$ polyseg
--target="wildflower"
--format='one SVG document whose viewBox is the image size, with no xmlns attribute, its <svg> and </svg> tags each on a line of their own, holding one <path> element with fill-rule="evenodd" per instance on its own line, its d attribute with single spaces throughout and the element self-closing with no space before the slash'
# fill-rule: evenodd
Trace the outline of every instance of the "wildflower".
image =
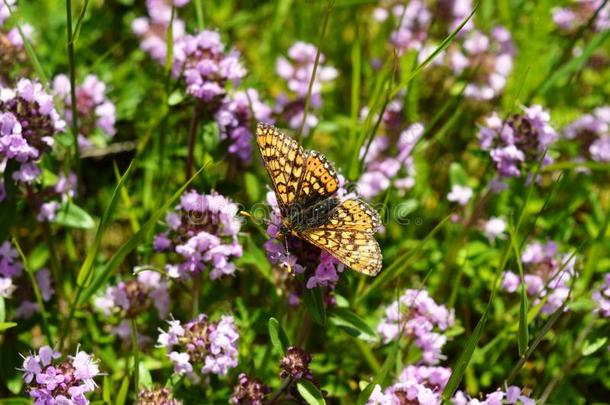
<svg viewBox="0 0 610 405">
<path fill-rule="evenodd" d="M 487 221 L 485 223 L 483 229 L 485 235 L 489 240 L 490 242 L 498 238 L 502 238 L 506 229 L 506 222 L 502 218 L 496 217 L 492 217 Z"/>
<path fill-rule="evenodd" d="M 60 202 L 54 199 L 58 198 L 63 204 L 69 201 L 76 195 L 77 181 L 75 173 L 71 173 L 67 176 L 60 174 L 56 183 L 51 187 L 46 187 L 31 196 L 30 195 L 32 207 L 39 207 L 36 219 L 40 222 L 50 222 L 54 221 L 61 206 Z"/>
<path fill-rule="evenodd" d="M 452 399 L 452 403 L 455 405 L 491 405 L 512 404 L 531 405 L 535 405 L 535 401 L 528 396 L 523 394 L 522 390 L 516 386 L 510 386 L 504 391 L 499 389 L 492 393 L 487 394 L 485 400 L 481 401 L 480 400 L 471 398 L 462 391 L 457 391 Z"/>
<path fill-rule="evenodd" d="M 385 311 L 386 317 L 380 323 L 377 329 L 381 336 L 384 343 L 387 343 L 398 338 L 402 335 L 407 339 L 412 339 L 415 345 L 422 350 L 422 360 L 425 364 L 432 365 L 437 363 L 442 357 L 441 351 L 448 338 L 441 333 L 454 323 L 454 314 L 444 306 L 436 303 L 425 290 L 407 289 L 399 299 L 388 306 Z"/>
<path fill-rule="evenodd" d="M 580 1 L 573 1 L 566 7 L 556 7 L 551 10 L 553 21 L 557 27 L 563 31 L 571 33 L 575 32 L 578 28 L 587 23 L 599 7 L 603 5 L 603 0 L 582 0 Z M 596 31 L 600 32 L 610 28 L 610 4 L 605 4 L 599 12 L 592 26 Z"/>
<path fill-rule="evenodd" d="M 206 103 L 206 108 L 216 110 L 218 104 L 226 93 L 226 82 L 232 82 L 235 86 L 245 76 L 246 72 L 239 59 L 239 53 L 235 51 L 225 53 L 225 46 L 222 42 L 219 33 L 215 31 L 205 30 L 196 35 L 186 35 L 178 39 L 174 46 L 174 60 L 173 73 L 175 77 L 185 75 L 188 93 Z"/>
<path fill-rule="evenodd" d="M 450 193 L 448 193 L 447 197 L 448 201 L 452 202 L 456 202 L 460 205 L 465 206 L 472 197 L 473 195 L 473 190 L 469 187 L 456 184 L 452 186 Z"/>
<path fill-rule="evenodd" d="M 540 311 L 547 314 L 554 312 L 562 306 L 567 298 L 570 290 L 569 283 L 575 275 L 574 264 L 574 259 L 559 253 L 555 242 L 551 241 L 545 243 L 535 242 L 528 245 L 522 253 L 521 258 L 525 272 L 524 279 L 529 296 L 535 297 L 534 306 L 545 296 L 547 300 Z M 506 271 L 503 277 L 502 288 L 511 293 L 516 292 L 520 284 L 520 277 L 512 271 Z"/>
<path fill-rule="evenodd" d="M 139 395 L 137 402 L 137 405 L 183 405 L 182 401 L 178 400 L 174 398 L 172 393 L 169 388 L 163 387 L 155 387 L 153 388 L 140 390 Z"/>
<path fill-rule="evenodd" d="M 383 136 L 378 136 L 374 138 L 367 153 L 365 146 L 361 151 L 361 156 L 364 160 L 364 172 L 358 182 L 358 192 L 364 197 L 369 199 L 388 189 L 392 185 L 398 190 L 403 192 L 411 188 L 415 183 L 415 167 L 411 153 L 424 131 L 423 125 L 419 123 L 412 124 L 402 131 L 399 130 L 400 122 L 399 113 L 402 109 L 402 104 L 398 102 L 392 102 L 382 117 L 387 134 Z M 395 150 L 392 145 L 396 145 Z"/>
<path fill-rule="evenodd" d="M 297 347 L 291 346 L 286 349 L 286 354 L 280 360 L 280 378 L 284 379 L 289 378 L 294 380 L 305 379 L 312 380 L 313 378 L 309 365 L 312 359 L 311 355 Z"/>
<path fill-rule="evenodd" d="M 592 299 L 596 302 L 597 306 L 597 310 L 602 316 L 607 318 L 610 317 L 610 273 L 607 273 L 604 278 L 604 282 L 602 284 L 597 290 L 592 293 Z"/>
<path fill-rule="evenodd" d="M 480 127 L 478 136 L 481 148 L 488 151 L 501 177 L 519 177 L 526 164 L 534 165 L 542 158 L 544 153 L 557 140 L 557 134 L 550 124 L 550 114 L 538 105 L 530 107 L 523 107 L 524 113 L 519 115 L 515 114 L 504 123 L 496 113 L 486 118 L 485 125 Z M 552 162 L 551 158 L 545 154 L 542 163 L 546 165 Z"/>
<path fill-rule="evenodd" d="M 163 65 L 166 63 L 167 53 L 167 46 L 166 42 L 168 29 L 171 21 L 172 23 L 172 33 L 174 44 L 185 34 L 185 22 L 176 16 L 171 20 L 172 5 L 169 1 L 161 0 L 147 0 L 146 5 L 149 16 L 143 17 L 139 17 L 133 20 L 131 26 L 133 33 L 140 38 L 140 48 L 151 56 L 152 59 Z M 188 3 L 188 1 L 174 1 L 173 5 L 179 8 Z"/>
<path fill-rule="evenodd" d="M 99 373 L 99 368 L 92 356 L 83 351 L 77 350 L 76 356 L 71 356 L 67 359 L 59 363 L 55 360 L 60 358 L 61 354 L 52 350 L 48 345 L 39 349 L 38 354 L 25 357 L 23 364 L 24 380 L 27 385 L 27 390 L 35 405 L 54 404 L 78 404 L 85 405 L 90 403 L 85 394 L 94 391 L 97 386 L 94 379 Z"/>
<path fill-rule="evenodd" d="M 270 392 L 270 388 L 257 379 L 250 377 L 246 373 L 241 373 L 238 377 L 238 384 L 234 387 L 232 395 L 229 402 L 232 404 L 247 405 L 263 405 L 265 402 L 265 396 Z"/>
<path fill-rule="evenodd" d="M 293 129 L 300 129 L 303 118 L 306 97 L 309 90 L 309 84 L 312 78 L 315 61 L 318 50 L 314 45 L 299 41 L 291 46 L 288 51 L 288 58 L 279 57 L 276 62 L 276 73 L 287 82 L 287 87 L 292 95 L 282 94 L 277 98 L 276 114 Z M 333 67 L 325 65 L 325 56 L 320 52 L 319 62 L 313 83 L 310 98 L 310 108 L 314 111 L 320 109 L 322 104 L 322 86 L 331 83 L 338 75 L 337 70 Z M 318 124 L 318 119 L 311 110 L 307 116 L 303 133 L 308 134 L 310 128 L 314 127 Z"/>
<path fill-rule="evenodd" d="M 160 318 L 165 318 L 169 311 L 169 301 L 168 284 L 157 271 L 142 271 L 138 273 L 136 278 L 120 282 L 115 286 L 109 286 L 103 296 L 99 297 L 95 301 L 95 306 L 107 316 L 113 313 L 119 313 L 121 317 L 134 318 L 153 305 L 157 310 Z"/>
<path fill-rule="evenodd" d="M 245 91 L 240 91 L 226 97 L 219 110 L 215 113 L 215 118 L 219 126 L 220 132 L 220 139 L 229 142 L 228 152 L 236 157 L 246 165 L 250 163 L 252 158 L 252 129 L 254 121 L 270 123 L 272 120 L 271 116 L 272 112 L 271 108 L 260 100 L 258 93 L 255 89 L 248 89 Z"/>
<path fill-rule="evenodd" d="M 9 278 L 14 278 L 20 276 L 22 272 L 23 267 L 21 263 L 18 259 L 19 255 L 18 251 L 15 249 L 9 241 L 4 241 L 0 246 L 0 275 Z"/>
<path fill-rule="evenodd" d="M 0 276 L 0 297 L 5 298 L 10 298 L 16 287 L 13 283 L 13 280 L 9 277 L 4 277 Z"/>
<path fill-rule="evenodd" d="M 220 321 L 214 322 L 209 321 L 207 315 L 201 314 L 193 320 L 183 325 L 179 321 L 175 320 L 168 322 L 170 326 L 167 332 L 161 330 L 158 340 L 159 346 L 166 348 L 170 359 L 174 365 L 174 371 L 179 374 L 184 374 L 195 382 L 199 380 L 197 370 L 202 374 L 209 374 L 226 375 L 229 369 L 237 366 L 238 361 L 237 357 L 238 353 L 237 344 L 239 336 L 232 316 L 222 316 Z"/>
<path fill-rule="evenodd" d="M 223 276 L 232 275 L 235 271 L 235 266 L 231 260 L 242 255 L 242 248 L 237 238 L 242 222 L 235 216 L 238 212 L 238 206 L 227 198 L 217 193 L 205 195 L 192 190 L 182 195 L 180 202 L 176 207 L 174 212 L 170 212 L 166 217 L 169 230 L 156 236 L 154 243 L 155 249 L 159 251 L 166 251 L 173 250 L 181 260 L 176 269 L 179 276 L 184 277 L 196 275 L 211 267 L 210 278 L 214 280 Z"/>
<path fill-rule="evenodd" d="M 43 154 L 51 150 L 53 143 L 53 135 L 64 130 L 65 124 L 60 118 L 54 107 L 52 97 L 44 91 L 40 83 L 26 79 L 20 79 L 15 89 L 0 88 L 0 155 L 5 159 L 14 161 L 20 164 L 20 168 L 11 175 L 15 181 L 29 183 L 38 178 L 41 172 L 36 162 L 41 158 Z"/>
<path fill-rule="evenodd" d="M 9 0 L 5 6 L 4 1 L 0 4 L 0 87 L 11 82 L 12 76 L 15 67 L 18 67 L 27 61 L 27 55 L 25 50 L 21 33 L 28 39 L 30 39 L 34 28 L 28 24 L 22 24 L 20 33 L 17 27 L 11 28 L 7 26 L 3 26 L 5 21 L 10 17 L 9 7 L 15 10 L 15 0 Z"/>
<path fill-rule="evenodd" d="M 87 147 L 91 146 L 91 136 L 97 128 L 106 136 L 111 138 L 115 133 L 115 105 L 106 97 L 106 84 L 95 75 L 89 74 L 85 79 L 81 85 L 76 87 L 76 96 L 77 110 L 79 121 L 79 144 L 81 148 Z M 66 75 L 60 74 L 53 79 L 53 90 L 57 96 L 61 98 L 64 104 L 64 113 L 68 121 L 72 121 L 71 98 L 70 90 L 71 88 L 70 81 Z"/>
<path fill-rule="evenodd" d="M 600 162 L 610 162 L 610 106 L 597 107 L 592 114 L 586 114 L 566 126 L 561 134 L 564 138 L 577 143 L 580 149 L 578 159 L 579 160 L 591 159 Z"/>
<path fill-rule="evenodd" d="M 443 367 L 415 366 L 410 365 L 403 370 L 395 383 L 382 391 L 381 387 L 377 384 L 366 405 L 388 405 L 408 403 L 419 404 L 440 404 L 442 401 L 441 396 L 451 374 L 451 370 Z"/>
</svg>

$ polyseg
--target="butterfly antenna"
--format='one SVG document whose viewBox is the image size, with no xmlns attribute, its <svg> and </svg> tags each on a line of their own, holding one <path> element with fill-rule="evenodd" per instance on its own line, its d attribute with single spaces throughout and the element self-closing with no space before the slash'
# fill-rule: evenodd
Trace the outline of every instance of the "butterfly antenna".
<svg viewBox="0 0 610 405">
<path fill-rule="evenodd" d="M 290 256 L 290 252 L 288 246 L 288 235 L 284 233 L 283 238 L 285 247 L 286 255 L 287 259 Z M 287 263 L 287 269 L 289 273 L 289 274 L 293 274 L 292 267 L 290 264 L 291 263 L 287 260 L 286 265 Z"/>
</svg>

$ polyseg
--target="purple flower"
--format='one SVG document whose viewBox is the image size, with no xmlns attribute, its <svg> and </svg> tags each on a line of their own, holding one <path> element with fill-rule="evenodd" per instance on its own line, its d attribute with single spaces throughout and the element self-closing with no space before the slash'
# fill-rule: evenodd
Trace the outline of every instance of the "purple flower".
<svg viewBox="0 0 610 405">
<path fill-rule="evenodd" d="M 114 126 L 115 122 L 115 107 L 113 103 L 109 101 L 106 95 L 106 85 L 95 75 L 88 75 L 80 86 L 76 87 L 76 96 L 77 110 L 79 121 L 80 136 L 79 143 L 83 146 L 89 146 L 91 142 L 89 138 L 97 128 L 108 137 L 112 137 L 116 131 Z M 61 98 L 64 104 L 64 113 L 68 121 L 72 120 L 71 100 L 70 89 L 70 81 L 66 75 L 60 74 L 53 79 L 53 89 L 55 94 Z"/>
<path fill-rule="evenodd" d="M 385 344 L 402 336 L 406 339 L 412 339 L 417 347 L 422 350 L 422 361 L 428 365 L 436 364 L 442 357 L 441 350 L 447 339 L 441 332 L 454 324 L 454 315 L 452 310 L 448 310 L 445 306 L 436 303 L 425 290 L 419 290 L 407 289 L 397 302 L 390 304 L 385 311 L 386 316 L 379 324 L 377 328 Z"/>
<path fill-rule="evenodd" d="M 296 380 L 305 379 L 312 380 L 313 376 L 309 366 L 312 360 L 312 355 L 297 347 L 291 346 L 286 349 L 286 353 L 280 360 L 280 373 L 279 375 L 281 379 L 291 378 L 291 379 Z"/>
<path fill-rule="evenodd" d="M 69 358 L 56 365 L 56 360 L 60 358 L 61 354 L 52 350 L 49 346 L 44 346 L 39 350 L 38 355 L 31 355 L 24 358 L 23 366 L 24 380 L 27 385 L 27 390 L 35 405 L 64 404 L 87 405 L 90 401 L 85 397 L 86 393 L 94 391 L 97 386 L 94 379 L 99 373 L 99 368 L 92 356 L 78 349 L 75 356 Z"/>
<path fill-rule="evenodd" d="M 0 275 L 10 278 L 14 278 L 20 276 L 22 272 L 23 267 L 20 261 L 18 261 L 19 254 L 16 249 L 12 247 L 11 243 L 8 241 L 4 241 L 0 246 Z"/>
<path fill-rule="evenodd" d="M 253 378 L 242 372 L 238 377 L 238 383 L 234 386 L 233 393 L 229 401 L 231 404 L 242 405 L 263 405 L 265 402 L 265 396 L 271 391 L 269 387 L 264 384 L 259 379 Z"/>
<path fill-rule="evenodd" d="M 0 155 L 5 159 L 11 159 L 21 164 L 20 169 L 12 175 L 13 179 L 20 182 L 30 183 L 41 175 L 36 163 L 43 154 L 51 150 L 53 143 L 53 135 L 64 130 L 65 124 L 60 118 L 54 107 L 51 95 L 47 94 L 40 83 L 22 78 L 14 89 L 0 88 Z"/>
<path fill-rule="evenodd" d="M 160 318 L 162 319 L 168 316 L 170 300 L 167 281 L 156 271 L 145 270 L 138 273 L 136 278 L 120 282 L 115 286 L 109 286 L 103 296 L 99 297 L 95 300 L 95 306 L 107 316 L 113 313 L 120 313 L 122 317 L 134 318 L 152 306 L 156 308 Z"/>
<path fill-rule="evenodd" d="M 553 21 L 557 26 L 561 30 L 569 33 L 573 33 L 583 25 L 586 24 L 596 11 L 602 4 L 604 0 L 583 0 L 579 1 L 573 1 L 566 7 L 556 7 L 552 9 L 552 17 Z M 599 12 L 593 24 L 593 28 L 597 31 L 601 32 L 610 28 L 610 4 L 606 4 Z"/>
<path fill-rule="evenodd" d="M 16 288 L 14 284 L 13 285 L 13 280 L 9 277 L 4 277 L 0 276 L 0 297 L 5 298 L 9 298 L 13 295 L 12 294 Z"/>
<path fill-rule="evenodd" d="M 546 301 L 541 310 L 544 314 L 549 314 L 560 308 L 566 300 L 569 294 L 571 280 L 575 276 L 574 263 L 575 259 L 559 253 L 555 242 L 551 241 L 545 244 L 538 242 L 530 243 L 523 251 L 521 257 L 525 273 L 524 278 L 528 295 L 535 298 L 534 305 L 538 304 L 546 296 Z M 516 292 L 520 284 L 520 278 L 516 273 L 509 271 L 504 273 L 502 288 L 511 293 Z"/>
<path fill-rule="evenodd" d="M 173 394 L 169 388 L 163 387 L 153 387 L 155 388 L 142 389 L 140 390 L 137 403 L 139 405 L 183 405 L 183 402 L 179 400 L 174 398 Z"/>
<path fill-rule="evenodd" d="M 408 404 L 439 405 L 443 402 L 441 397 L 443 389 L 446 385 L 451 374 L 451 370 L 443 367 L 415 366 L 410 365 L 403 370 L 395 383 L 384 390 L 377 384 L 366 405 L 391 405 L 407 403 Z"/>
<path fill-rule="evenodd" d="M 579 155 L 575 160 L 583 160 L 590 159 L 600 162 L 610 162 L 610 106 L 597 107 L 591 114 L 585 114 L 565 127 L 562 133 L 564 138 L 576 143 L 579 147 Z"/>
<path fill-rule="evenodd" d="M 477 399 L 471 398 L 462 391 L 457 391 L 452 399 L 452 403 L 455 405 L 495 405 L 510 404 L 531 405 L 535 405 L 536 402 L 528 396 L 523 394 L 521 389 L 516 386 L 509 386 L 506 391 L 498 390 L 492 393 L 487 394 L 485 400 L 481 401 Z"/>
<path fill-rule="evenodd" d="M 226 375 L 229 369 L 236 367 L 238 362 L 237 357 L 238 353 L 237 344 L 239 337 L 233 318 L 229 316 L 223 316 L 218 322 L 210 322 L 206 314 L 201 314 L 193 320 L 183 325 L 177 320 L 169 321 L 170 327 L 167 332 L 161 330 L 158 340 L 159 346 L 166 348 L 168 356 L 174 365 L 174 371 L 179 374 L 184 374 L 195 382 L 199 381 L 201 374 L 209 374 Z"/>
<path fill-rule="evenodd" d="M 246 165 L 250 164 L 252 157 L 252 129 L 255 121 L 269 123 L 273 123 L 271 108 L 260 100 L 258 93 L 255 89 L 248 89 L 245 91 L 240 91 L 226 97 L 215 116 L 220 132 L 220 140 L 229 142 L 228 152 L 238 158 L 240 162 Z"/>
<path fill-rule="evenodd" d="M 602 316 L 607 318 L 610 317 L 610 273 L 606 273 L 604 280 L 600 287 L 592 293 L 592 299 L 596 302 L 597 306 L 597 310 L 600 314 Z"/>
<path fill-rule="evenodd" d="M 448 201 L 453 202 L 457 202 L 460 206 L 465 206 L 472 197 L 473 195 L 473 190 L 469 187 L 456 184 L 452 186 L 450 193 L 448 193 L 447 197 Z"/>
<path fill-rule="evenodd" d="M 537 104 L 531 107 L 523 107 L 524 113 L 520 115 L 513 115 L 504 122 L 494 113 L 486 118 L 485 125 L 480 127 L 478 136 L 481 149 L 489 151 L 500 177 L 516 177 L 520 176 L 525 165 L 535 165 L 542 157 L 545 152 L 557 139 L 557 134 L 550 124 L 550 114 Z M 547 165 L 553 161 L 549 156 L 545 155 L 542 164 Z"/>
<path fill-rule="evenodd" d="M 167 53 L 167 46 L 166 42 L 167 36 L 167 32 L 171 19 L 171 5 L 168 1 L 160 0 L 147 0 L 146 4 L 148 12 L 148 17 L 139 17 L 133 20 L 131 26 L 133 32 L 140 40 L 140 48 L 151 56 L 152 59 L 163 65 L 166 63 Z M 176 16 L 174 16 L 172 27 L 173 42 L 175 43 L 185 34 L 185 23 Z M 177 0 L 173 2 L 176 7 L 180 7 L 189 2 Z"/>
<path fill-rule="evenodd" d="M 388 107 L 382 118 L 387 134 L 388 135 L 375 137 L 367 152 L 365 146 L 361 151 L 361 155 L 364 159 L 365 170 L 357 184 L 359 194 L 369 199 L 388 189 L 392 185 L 402 193 L 413 187 L 415 183 L 415 167 L 411 153 L 424 132 L 423 124 L 415 123 L 400 132 L 400 113 L 403 105 L 399 102 L 392 102 Z M 395 152 L 392 145 L 396 145 Z"/>
<path fill-rule="evenodd" d="M 174 60 L 173 73 L 176 78 L 183 74 L 187 87 L 187 92 L 206 103 L 206 108 L 216 112 L 218 103 L 224 98 L 226 82 L 232 82 L 236 86 L 245 75 L 246 71 L 239 61 L 239 54 L 235 51 L 227 53 L 218 32 L 205 30 L 196 35 L 186 35 L 178 39 L 174 46 Z"/>
<path fill-rule="evenodd" d="M 289 94 L 280 94 L 276 100 L 276 115 L 280 117 L 282 121 L 286 122 L 291 129 L 300 129 L 304 112 L 305 102 L 313 72 L 316 55 L 318 51 L 314 45 L 300 41 L 297 41 L 288 49 L 288 58 L 279 57 L 276 62 L 276 72 L 281 78 L 285 79 Z M 322 106 L 322 89 L 323 85 L 330 83 L 338 76 L 337 69 L 324 64 L 325 56 L 320 54 L 319 63 L 313 83 L 310 99 L 310 108 L 315 111 Z M 317 117 L 311 111 L 307 117 L 303 133 L 307 136 L 309 129 L 317 125 L 318 121 Z"/>
<path fill-rule="evenodd" d="M 238 206 L 227 198 L 214 192 L 208 195 L 200 194 L 193 190 L 184 194 L 173 212 L 169 213 L 166 218 L 169 229 L 155 238 L 155 247 L 174 251 L 180 259 L 177 269 L 179 275 L 183 277 L 197 275 L 210 267 L 210 278 L 214 280 L 221 277 L 234 274 L 235 266 L 231 259 L 242 256 L 242 248 L 237 238 L 241 225 L 240 219 L 236 216 L 239 210 Z"/>
<path fill-rule="evenodd" d="M 506 229 L 506 222 L 502 218 L 496 217 L 492 217 L 486 221 L 483 227 L 483 231 L 485 235 L 489 240 L 490 242 L 498 238 L 504 238 Z"/>
</svg>

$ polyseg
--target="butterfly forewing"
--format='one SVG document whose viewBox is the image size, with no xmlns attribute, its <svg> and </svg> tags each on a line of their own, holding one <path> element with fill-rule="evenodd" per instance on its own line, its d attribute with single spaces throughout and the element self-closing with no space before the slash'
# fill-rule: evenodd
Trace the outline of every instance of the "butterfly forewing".
<svg viewBox="0 0 610 405">
<path fill-rule="evenodd" d="M 259 123 L 257 127 L 257 142 L 265 166 L 272 180 L 279 207 L 281 212 L 284 217 L 288 214 L 290 206 L 293 204 L 296 198 L 300 180 L 304 172 L 304 168 L 306 156 L 302 148 L 296 141 L 280 132 L 278 129 L 270 125 Z"/>
<path fill-rule="evenodd" d="M 328 161 L 325 156 L 315 151 L 306 152 L 305 170 L 299 186 L 295 203 L 302 207 L 309 207 L 323 200 L 332 196 L 338 189 L 338 179 L 336 171 Z"/>
</svg>

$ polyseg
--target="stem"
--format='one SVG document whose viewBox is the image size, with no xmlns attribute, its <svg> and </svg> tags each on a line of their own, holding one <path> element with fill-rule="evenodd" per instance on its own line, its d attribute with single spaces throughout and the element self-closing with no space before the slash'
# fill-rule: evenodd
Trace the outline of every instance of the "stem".
<svg viewBox="0 0 610 405">
<path fill-rule="evenodd" d="M 306 310 L 303 318 L 303 322 L 297 340 L 296 346 L 301 347 L 302 347 L 306 340 L 308 336 L 311 329 L 312 318 L 308 311 Z"/>
<path fill-rule="evenodd" d="M 283 381 L 281 386 L 274 393 L 272 397 L 269 402 L 269 405 L 272 405 L 276 403 L 276 402 L 282 394 L 282 393 L 286 391 L 291 384 L 293 382 L 292 377 L 289 377 Z"/>
<path fill-rule="evenodd" d="M 312 72 L 305 101 L 305 105 L 303 113 L 303 117 L 299 131 L 297 135 L 297 140 L 300 141 L 302 137 L 310 104 L 311 95 L 322 50 L 324 44 L 325 36 L 331 11 L 334 4 L 334 0 L 330 0 L 327 6 L 324 14 L 324 18 L 320 38 Z"/>
<path fill-rule="evenodd" d="M 197 132 L 199 125 L 200 120 L 201 104 L 199 101 L 197 101 L 194 108 L 189 130 L 188 137 L 188 152 L 186 166 L 186 178 L 189 179 L 192 177 L 192 170 L 194 155 L 194 151 Z"/>
<path fill-rule="evenodd" d="M 134 363 L 134 368 L 133 373 L 135 392 L 136 398 L 138 394 L 139 384 L 139 346 L 138 341 L 136 320 L 131 318 L 131 326 L 132 344 Z"/>
<path fill-rule="evenodd" d="M 60 272 L 59 261 L 57 257 L 57 252 L 55 246 L 54 241 L 51 234 L 51 229 L 49 223 L 45 221 L 43 224 L 43 237 L 47 246 L 49 250 L 50 258 L 50 263 L 51 271 L 57 287 L 58 301 L 63 295 L 63 284 L 60 283 Z"/>
<path fill-rule="evenodd" d="M 74 151 L 75 165 L 79 182 L 81 184 L 80 153 L 78 141 L 78 122 L 76 98 L 75 61 L 73 36 L 72 23 L 72 9 L 71 0 L 66 0 L 67 37 L 67 44 L 69 64 L 70 89 L 71 107 L 72 118 L 71 121 L 71 129 L 74 139 Z"/>
<path fill-rule="evenodd" d="M 202 281 L 201 280 L 201 274 L 197 275 L 196 275 L 193 281 L 192 299 L 193 301 L 192 314 L 192 318 L 195 318 L 199 313 L 199 297 L 201 290 Z"/>
<path fill-rule="evenodd" d="M 34 274 L 31 270 L 27 263 L 27 259 L 24 254 L 18 241 L 16 236 L 13 236 L 13 243 L 22 261 L 23 266 L 30 279 L 32 286 L 40 312 L 42 320 L 42 328 L 45 335 L 47 339 L 49 345 L 53 345 L 53 339 L 48 323 L 48 315 L 45 309 L 44 304 L 40 290 Z"/>
<path fill-rule="evenodd" d="M 78 301 L 82 292 L 82 288 L 81 285 L 77 285 L 77 289 L 75 298 L 70 306 L 70 309 L 68 317 L 62 329 L 58 345 L 58 350 L 62 351 L 61 350 L 66 337 L 73 319 Z"/>
</svg>

